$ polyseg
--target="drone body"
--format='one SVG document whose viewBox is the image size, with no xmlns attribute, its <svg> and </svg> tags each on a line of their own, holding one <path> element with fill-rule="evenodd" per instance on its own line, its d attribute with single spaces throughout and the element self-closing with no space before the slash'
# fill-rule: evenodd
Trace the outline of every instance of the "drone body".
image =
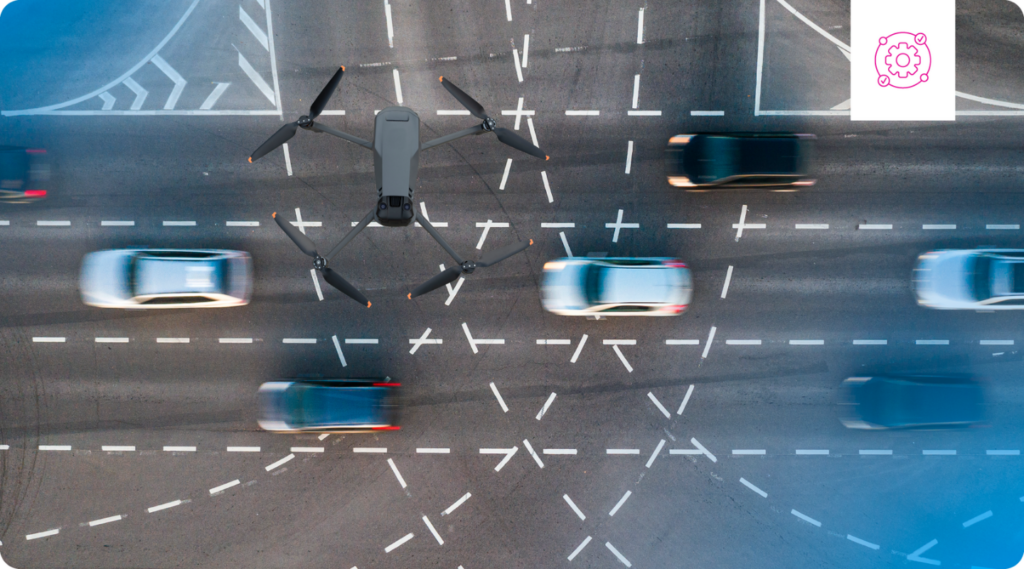
<svg viewBox="0 0 1024 569">
<path fill-rule="evenodd" d="M 462 274 L 469 274 L 479 267 L 488 267 L 524 250 L 533 240 L 521 242 L 487 253 L 477 262 L 463 260 L 437 232 L 426 218 L 416 213 L 413 201 L 421 151 L 467 136 L 493 132 L 500 142 L 537 157 L 548 158 L 543 151 L 507 129 L 496 127 L 496 122 L 485 113 L 481 105 L 442 76 L 439 82 L 474 116 L 482 120 L 482 124 L 421 144 L 419 134 L 420 121 L 418 115 L 408 107 L 389 107 L 379 111 L 375 119 L 373 143 L 313 121 L 323 111 L 345 71 L 341 66 L 311 106 L 309 115 L 302 116 L 295 122 L 284 125 L 249 157 L 251 163 L 290 140 L 299 128 L 337 136 L 373 151 L 377 201 L 376 206 L 324 257 L 317 252 L 315 244 L 293 226 L 274 215 L 275 221 L 301 250 L 314 259 L 313 265 L 328 283 L 355 300 L 370 306 L 365 296 L 336 272 L 328 267 L 328 261 L 333 257 L 373 220 L 384 226 L 408 226 L 414 219 L 434 238 L 457 263 L 414 289 L 408 298 L 421 295 L 454 281 Z"/>
</svg>

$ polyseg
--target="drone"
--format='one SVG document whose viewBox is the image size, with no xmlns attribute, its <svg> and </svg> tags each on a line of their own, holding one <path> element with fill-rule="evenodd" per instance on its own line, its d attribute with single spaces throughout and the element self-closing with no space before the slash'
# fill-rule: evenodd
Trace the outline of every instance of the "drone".
<svg viewBox="0 0 1024 569">
<path fill-rule="evenodd" d="M 415 221 L 427 231 L 455 261 L 456 265 L 448 268 L 417 287 L 407 295 L 409 299 L 428 293 L 480 268 L 492 266 L 524 250 L 533 244 L 532 240 L 519 242 L 484 254 L 477 262 L 464 260 L 440 235 L 425 216 L 415 212 L 413 199 L 417 176 L 420 152 L 467 136 L 494 133 L 500 142 L 538 158 L 549 158 L 542 150 L 511 131 L 496 126 L 495 120 L 487 115 L 479 103 L 444 77 L 439 78 L 443 87 L 475 117 L 482 120 L 481 124 L 423 143 L 419 139 L 420 119 L 411 108 L 394 106 L 383 109 L 376 115 L 373 142 L 368 141 L 314 121 L 323 111 L 342 78 L 345 68 L 341 66 L 311 105 L 309 113 L 280 128 L 249 157 L 250 164 L 290 140 L 300 127 L 306 130 L 333 135 L 373 151 L 377 198 L 377 205 L 324 256 L 319 255 L 315 244 L 298 229 L 273 213 L 273 219 L 303 253 L 313 258 L 313 266 L 332 287 L 369 308 L 372 304 L 360 291 L 329 267 L 328 263 L 373 220 L 383 226 L 404 227 Z"/>
</svg>

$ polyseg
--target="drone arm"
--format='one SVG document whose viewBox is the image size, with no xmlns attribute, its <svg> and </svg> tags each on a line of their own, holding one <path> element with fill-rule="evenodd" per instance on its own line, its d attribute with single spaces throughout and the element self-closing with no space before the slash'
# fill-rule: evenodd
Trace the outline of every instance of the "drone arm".
<svg viewBox="0 0 1024 569">
<path fill-rule="evenodd" d="M 310 130 L 326 133 L 349 141 L 364 147 L 373 151 L 373 145 L 369 142 L 349 134 L 321 124 L 313 124 Z"/>
<path fill-rule="evenodd" d="M 417 212 L 416 215 L 416 219 L 427 231 L 446 251 L 456 262 L 459 266 L 465 262 L 439 234 L 426 218 Z"/>
<path fill-rule="evenodd" d="M 483 125 L 477 125 L 477 126 L 465 129 L 427 142 L 421 145 L 420 150 L 422 151 L 442 144 L 447 143 L 466 136 L 478 134 L 484 131 Z"/>
<path fill-rule="evenodd" d="M 345 235 L 341 242 L 340 242 L 324 257 L 329 261 L 371 222 L 374 218 L 375 214 L 375 210 L 371 210 L 359 223 L 358 225 Z"/>
</svg>

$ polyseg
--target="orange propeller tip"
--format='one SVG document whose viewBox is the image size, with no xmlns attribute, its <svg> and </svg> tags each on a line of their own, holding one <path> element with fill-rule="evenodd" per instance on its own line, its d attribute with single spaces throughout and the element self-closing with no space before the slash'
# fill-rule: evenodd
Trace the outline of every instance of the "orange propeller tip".
<svg viewBox="0 0 1024 569">
<path fill-rule="evenodd" d="M 550 159 L 550 158 L 551 157 L 546 155 L 545 159 L 546 161 Z"/>
<path fill-rule="evenodd" d="M 276 218 L 276 212 L 273 212 L 272 217 L 275 218 Z"/>
<path fill-rule="evenodd" d="M 411 300 L 411 293 L 408 293 L 407 296 L 407 298 Z"/>
<path fill-rule="evenodd" d="M 367 306 L 367 308 L 370 308 L 372 305 L 372 303 L 368 301 Z"/>
<path fill-rule="evenodd" d="M 443 76 L 440 76 L 439 79 L 439 81 L 443 82 Z"/>
<path fill-rule="evenodd" d="M 346 66 L 342 65 L 340 67 L 342 71 L 345 71 L 345 67 Z"/>
<path fill-rule="evenodd" d="M 529 244 L 532 246 L 534 242 L 533 241 L 531 238 L 529 241 Z"/>
<path fill-rule="evenodd" d="M 252 163 L 252 159 L 251 155 L 248 159 L 248 162 L 251 163 Z"/>
</svg>

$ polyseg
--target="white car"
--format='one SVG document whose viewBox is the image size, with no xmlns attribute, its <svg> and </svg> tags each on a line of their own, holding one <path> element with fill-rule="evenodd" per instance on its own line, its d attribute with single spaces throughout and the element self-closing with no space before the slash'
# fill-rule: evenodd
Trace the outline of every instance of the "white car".
<svg viewBox="0 0 1024 569">
<path fill-rule="evenodd" d="M 690 272 L 685 263 L 673 258 L 557 258 L 544 264 L 540 296 L 544 309 L 556 314 L 570 316 L 671 316 L 681 314 L 690 303 L 692 295 L 692 282 Z"/>
<path fill-rule="evenodd" d="M 88 254 L 84 257 L 80 278 L 80 291 L 84 304 L 106 308 L 156 309 L 243 306 L 249 303 L 252 289 L 252 270 L 250 254 L 241 251 L 219 250 L 123 249 L 100 251 Z"/>
<path fill-rule="evenodd" d="M 947 310 L 1005 310 L 1024 309 L 1024 250 L 1004 249 L 973 249 L 969 250 L 949 250 L 933 251 L 920 255 L 913 273 L 913 283 L 919 306 Z"/>
</svg>

